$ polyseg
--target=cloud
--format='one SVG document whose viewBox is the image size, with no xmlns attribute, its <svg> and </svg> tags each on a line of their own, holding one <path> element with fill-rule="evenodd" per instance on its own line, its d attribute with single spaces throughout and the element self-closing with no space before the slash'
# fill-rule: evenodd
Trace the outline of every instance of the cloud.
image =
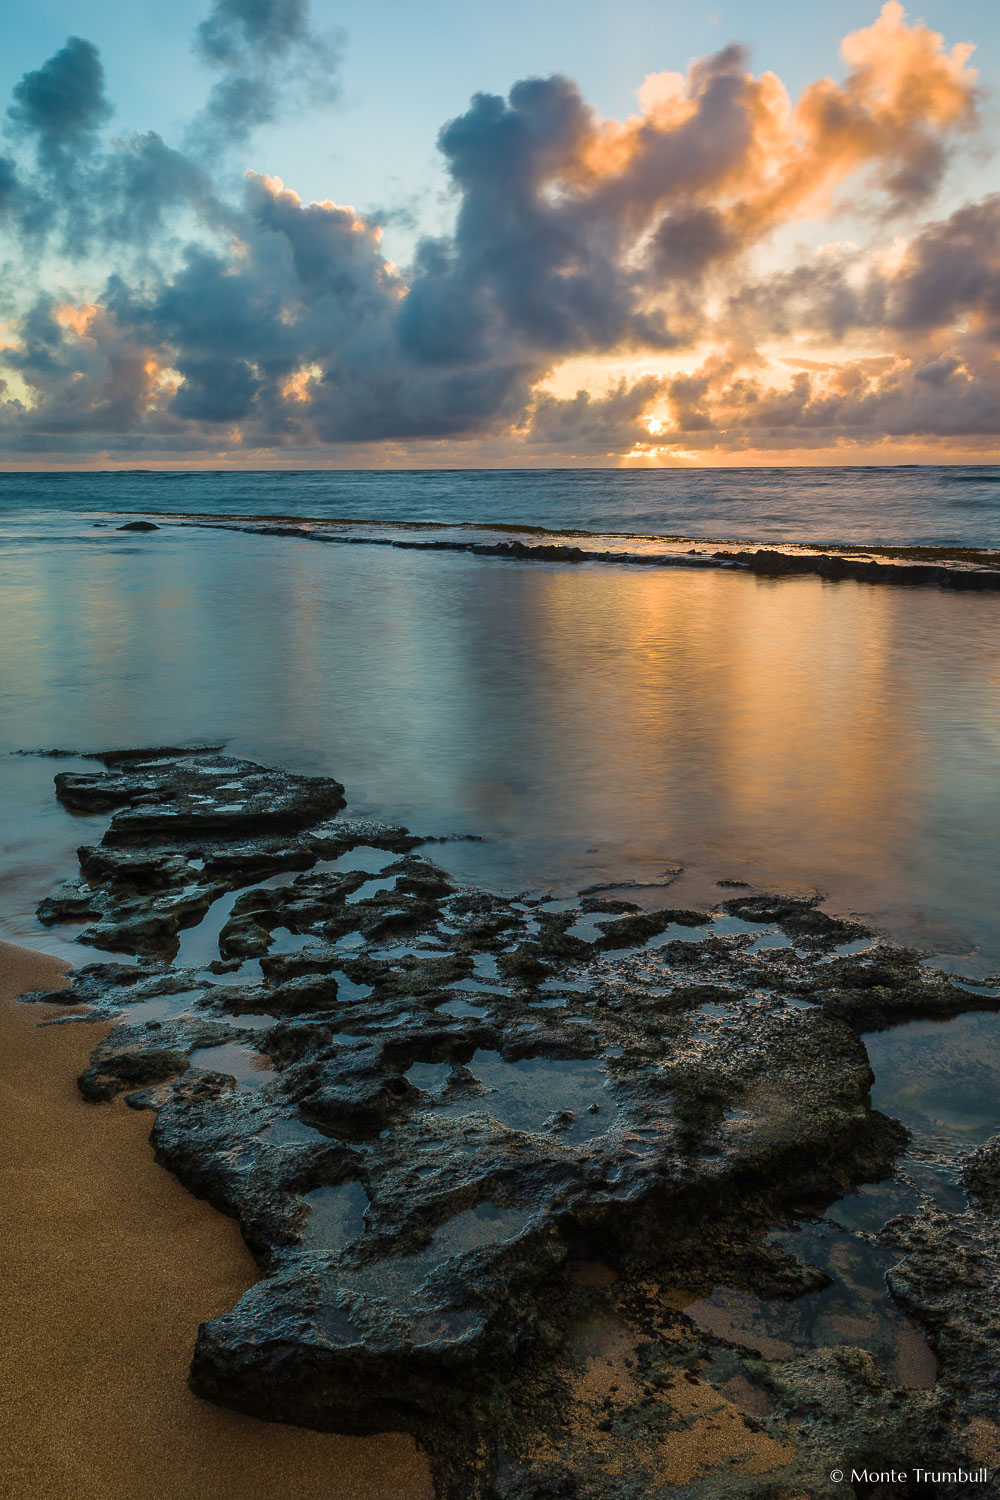
<svg viewBox="0 0 1000 1500">
<path fill-rule="evenodd" d="M 1000 194 L 994 194 L 978 203 L 966 205 L 941 223 L 928 226 L 914 241 L 894 285 L 888 306 L 891 326 L 909 331 L 940 329 L 964 320 L 985 340 L 1000 344 Z"/>
<path fill-rule="evenodd" d="M 0 156 L 0 223 L 2 223 L 4 216 L 10 212 L 16 202 L 18 187 L 18 179 L 17 172 L 14 162 L 9 158 Z"/>
<path fill-rule="evenodd" d="M 745 337 L 756 340 L 806 329 L 839 340 L 858 330 L 884 330 L 911 340 L 958 333 L 966 340 L 1000 344 L 1000 194 L 993 194 L 975 203 L 966 204 L 944 220 L 930 222 L 898 250 L 891 266 L 880 255 L 867 255 L 855 246 L 847 254 L 797 267 L 757 282 L 748 281 L 727 299 L 724 321 L 731 332 L 739 328 Z"/>
<path fill-rule="evenodd" d="M 630 385 L 623 379 L 616 382 L 605 393 L 596 397 L 585 391 L 579 391 L 571 398 L 558 398 L 547 392 L 539 393 L 533 405 L 526 425 L 526 433 L 532 444 L 551 449 L 566 448 L 609 456 L 630 451 L 636 443 L 649 438 L 650 430 L 646 417 L 649 408 L 663 392 L 664 382 L 656 377 L 646 376 Z"/>
<path fill-rule="evenodd" d="M 46 171 L 60 175 L 72 169 L 75 161 L 95 148 L 101 128 L 113 114 L 113 108 L 104 95 L 104 73 L 97 49 L 88 41 L 71 36 L 65 46 L 36 71 L 25 74 L 14 90 L 13 101 L 7 112 L 8 132 L 16 137 L 29 140 L 34 144 L 40 164 Z"/>
<path fill-rule="evenodd" d="M 671 432 L 683 443 L 772 449 L 826 447 L 845 442 L 877 442 L 886 438 L 911 439 L 995 438 L 1000 432 L 1000 367 L 994 359 L 977 368 L 959 358 L 924 360 L 912 356 L 885 361 L 846 361 L 827 372 L 798 371 L 787 388 L 779 388 L 755 377 L 737 376 L 710 381 L 696 409 L 678 405 L 681 422 Z"/>
<path fill-rule="evenodd" d="M 188 131 L 188 148 L 201 156 L 228 146 L 243 144 L 257 128 L 278 118 L 294 102 L 296 108 L 334 103 L 340 92 L 339 70 L 344 41 L 343 31 L 318 32 L 311 23 L 308 0 L 214 0 L 210 13 L 196 30 L 195 50 L 200 60 L 220 75 L 205 106 Z"/>
<path fill-rule="evenodd" d="M 37 301 L 22 321 L 20 346 L 7 352 L 6 364 L 33 388 L 45 390 L 45 416 L 40 430 L 31 419 L 31 411 L 24 412 L 25 423 L 14 425 L 14 445 L 23 440 L 30 447 L 62 447 L 65 440 L 81 436 L 89 443 L 96 435 L 102 443 L 133 433 L 144 415 L 160 369 L 155 351 L 142 345 L 132 330 L 121 328 L 105 309 L 91 303 L 76 307 L 47 298 Z"/>
<path fill-rule="evenodd" d="M 481 442 L 515 451 L 652 454 L 674 441 L 689 449 L 852 441 L 860 434 L 987 432 L 997 375 L 986 347 L 1000 329 L 999 199 L 987 199 L 917 231 L 892 257 L 879 252 L 887 215 L 913 212 L 934 193 L 957 140 L 976 123 L 977 87 L 968 46 L 952 46 L 889 2 L 875 23 L 844 41 L 845 79 L 813 82 L 794 102 L 774 74 L 752 75 L 743 49 L 729 45 L 682 73 L 651 74 L 640 88 L 638 112 L 623 122 L 602 119 L 566 77 L 521 80 L 505 98 L 481 93 L 438 137 L 456 206 L 452 232 L 420 243 L 405 271 L 385 259 L 379 222 L 331 199 L 308 204 L 275 177 L 249 171 L 239 197 L 222 187 L 207 162 L 303 93 L 328 101 L 339 86 L 339 41 L 317 35 L 304 0 L 216 0 L 196 36 L 197 53 L 219 76 L 181 151 L 153 133 L 102 141 L 109 114 L 97 52 L 76 39 L 18 85 L 9 116 L 15 156 L 0 159 L 0 220 L 25 268 L 25 296 L 0 355 L 10 380 L 0 399 L 0 444 L 18 452 L 84 448 L 88 439 L 122 451 L 315 451 L 325 446 Z M 777 228 L 834 211 L 848 188 L 856 218 L 872 226 L 877 247 L 844 247 L 765 278 L 754 270 L 754 253 Z M 616 376 L 608 387 L 555 396 L 543 383 L 561 361 L 610 358 L 687 362 L 684 374 Z M 79 299 L 54 298 L 45 277 L 47 246 L 81 260 Z M 842 358 L 810 360 L 814 343 L 846 346 Z M 860 355 L 851 343 L 864 336 L 876 349 Z M 793 367 L 772 351 L 782 338 Z"/>
</svg>

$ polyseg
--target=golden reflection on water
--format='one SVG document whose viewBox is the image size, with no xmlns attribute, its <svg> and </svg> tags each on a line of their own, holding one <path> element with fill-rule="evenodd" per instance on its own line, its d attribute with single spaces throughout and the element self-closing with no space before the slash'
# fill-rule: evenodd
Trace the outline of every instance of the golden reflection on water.
<svg viewBox="0 0 1000 1500">
<path fill-rule="evenodd" d="M 900 686 L 892 683 L 894 598 L 887 589 L 856 589 L 849 600 L 839 588 L 806 580 L 752 580 L 697 573 L 682 579 L 638 571 L 588 582 L 587 609 L 582 611 L 579 582 L 569 571 L 547 573 L 541 585 L 536 631 L 555 719 L 574 723 L 585 761 L 604 768 L 608 800 L 627 828 L 638 810 L 652 819 L 667 806 L 673 815 L 670 835 L 688 845 L 701 831 L 707 850 L 746 841 L 738 860 L 752 858 L 754 846 L 779 840 L 794 805 L 808 814 L 808 832 L 799 824 L 794 842 L 825 849 L 845 869 L 880 860 L 881 830 L 912 807 L 922 763 L 920 742 L 909 737 L 891 706 Z M 786 878 L 811 878 L 810 862 L 791 856 Z M 582 773 L 571 743 L 566 750 L 565 777 Z M 613 670 L 593 672 L 593 657 L 612 655 Z"/>
</svg>

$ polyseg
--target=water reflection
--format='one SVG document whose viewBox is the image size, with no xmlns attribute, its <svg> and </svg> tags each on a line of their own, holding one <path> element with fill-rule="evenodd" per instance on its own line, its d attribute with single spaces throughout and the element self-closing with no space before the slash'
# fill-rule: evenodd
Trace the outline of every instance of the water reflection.
<svg viewBox="0 0 1000 1500">
<path fill-rule="evenodd" d="M 992 597 L 707 573 L 495 563 L 467 557 L 317 546 L 291 540 L 177 529 L 125 548 L 48 543 L 43 530 L 27 545 L 7 545 L 3 561 L 11 583 L 0 604 L 6 649 L 0 679 L 6 748 L 220 738 L 236 752 L 337 776 L 347 784 L 351 812 L 375 811 L 429 831 L 485 832 L 493 842 L 439 847 L 434 855 L 468 878 L 570 890 L 608 876 L 653 879 L 678 860 L 697 878 L 737 877 L 764 885 L 824 888 L 836 907 L 878 913 L 897 934 L 956 950 L 978 947 L 976 971 L 1000 961 L 998 922 L 990 887 L 1000 848 L 1000 721 L 995 644 L 1000 602 Z M 78 833 L 67 827 L 41 860 L 33 853 L 54 764 L 0 761 L 0 790 L 13 813 L 5 833 L 0 915 L 9 934 L 32 940 L 31 907 L 53 875 L 68 873 Z M 30 808 L 14 785 L 31 781 Z"/>
</svg>

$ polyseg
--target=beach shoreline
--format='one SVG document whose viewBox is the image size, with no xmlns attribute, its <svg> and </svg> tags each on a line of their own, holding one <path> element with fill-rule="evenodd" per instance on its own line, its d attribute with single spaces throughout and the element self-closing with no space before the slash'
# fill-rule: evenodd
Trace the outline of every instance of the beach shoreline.
<svg viewBox="0 0 1000 1500">
<path fill-rule="evenodd" d="M 427 1462 L 410 1437 L 399 1434 L 349 1438 L 256 1420 L 197 1399 L 186 1384 L 198 1323 L 220 1313 L 257 1279 L 258 1272 L 234 1222 L 197 1198 L 155 1162 L 148 1143 L 149 1117 L 118 1102 L 98 1108 L 83 1101 L 75 1081 L 109 1024 L 38 1025 L 70 1011 L 22 1004 L 14 998 L 24 991 L 62 987 L 66 964 L 30 949 L 0 942 L 0 1039 L 8 1062 L 0 1107 L 7 1146 L 0 1212 L 0 1240 L 5 1268 L 0 1297 L 3 1356 L 0 1364 L 5 1430 L 0 1492 L 8 1500 L 121 1500 L 141 1494 L 152 1500 L 275 1500 L 322 1500 L 430 1500 L 434 1493 Z"/>
</svg>

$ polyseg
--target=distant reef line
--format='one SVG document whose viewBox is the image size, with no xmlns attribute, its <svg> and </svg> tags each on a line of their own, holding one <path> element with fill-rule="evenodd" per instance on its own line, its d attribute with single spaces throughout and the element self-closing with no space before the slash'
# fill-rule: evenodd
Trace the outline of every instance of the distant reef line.
<svg viewBox="0 0 1000 1500">
<path fill-rule="evenodd" d="M 505 523 L 382 521 L 342 518 L 236 515 L 223 517 L 201 512 L 153 513 L 161 523 L 355 546 L 381 546 L 407 550 L 462 553 L 518 562 L 575 564 L 598 563 L 633 566 L 736 570 L 766 577 L 818 576 L 829 581 L 855 580 L 860 582 L 1000 592 L 1000 549 L 958 547 L 783 543 L 773 547 L 757 542 L 626 533 L 606 533 Z M 502 533 L 499 540 L 473 539 L 462 533 Z M 623 544 L 620 548 L 598 546 L 612 536 Z M 646 542 L 645 550 L 628 550 L 624 543 Z M 650 550 L 654 544 L 669 550 Z"/>
</svg>

